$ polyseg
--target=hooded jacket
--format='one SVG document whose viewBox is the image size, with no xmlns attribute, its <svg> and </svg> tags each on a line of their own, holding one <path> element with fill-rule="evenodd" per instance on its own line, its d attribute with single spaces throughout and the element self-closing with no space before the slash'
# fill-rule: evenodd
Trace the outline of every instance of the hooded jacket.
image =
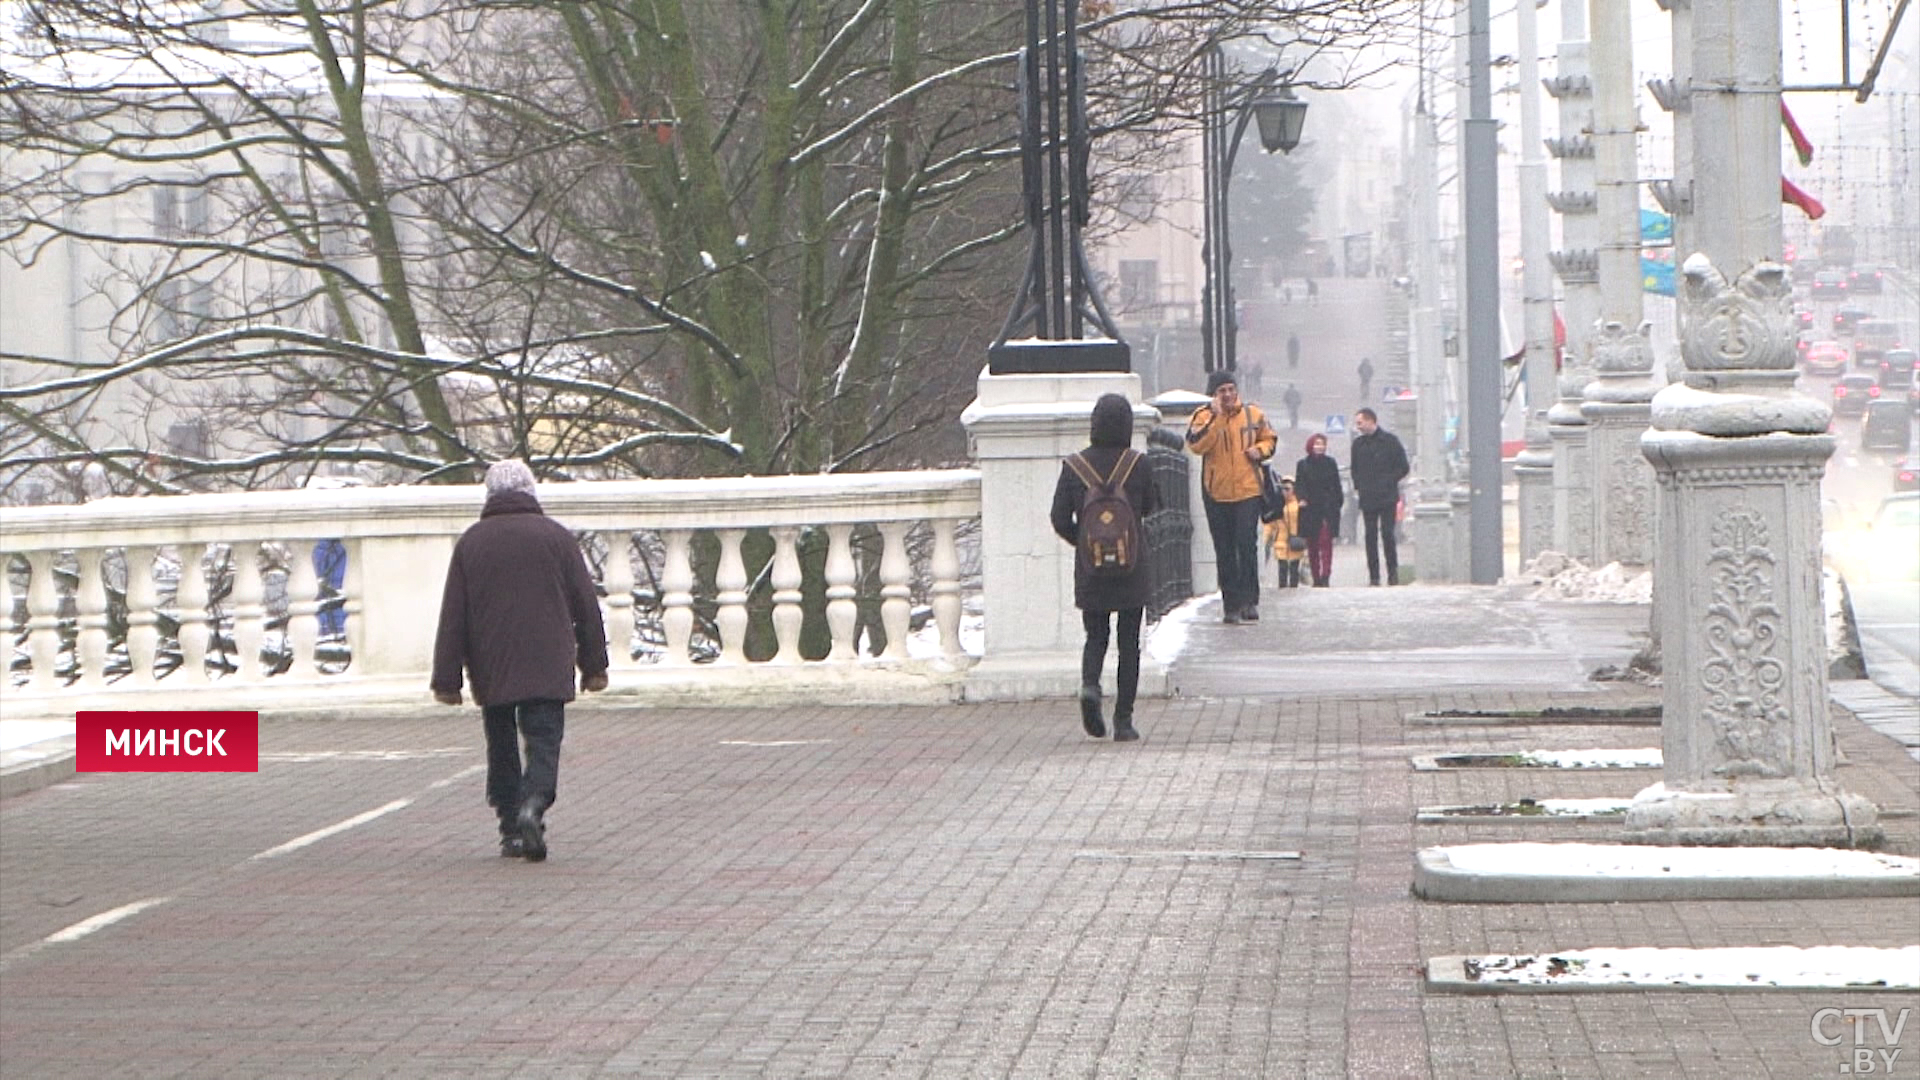
<svg viewBox="0 0 1920 1080">
<path fill-rule="evenodd" d="M 1315 440 L 1324 440 L 1324 436 L 1314 434 L 1306 442 L 1306 455 L 1297 462 L 1294 470 L 1296 495 L 1303 504 L 1299 517 L 1300 534 L 1312 542 L 1318 534 L 1321 525 L 1327 525 L 1331 537 L 1339 536 L 1344 495 L 1338 465 L 1329 454 L 1314 455 L 1310 449 Z"/>
<path fill-rule="evenodd" d="M 608 670 L 607 644 L 595 587 L 576 539 L 565 527 L 545 516 L 534 494 L 510 490 L 488 497 L 480 521 L 470 527 L 456 544 L 448 570 L 436 640 L 431 690 L 459 692 L 464 668 L 476 702 L 484 707 L 537 700 L 570 701 L 575 697 L 575 668 L 588 677 Z"/>
<path fill-rule="evenodd" d="M 1264 467 L 1248 460 L 1245 451 L 1248 447 L 1257 447 L 1262 462 L 1271 457 L 1277 444 L 1277 436 L 1261 411 L 1255 405 L 1244 403 L 1233 416 L 1218 416 L 1210 405 L 1201 407 L 1193 415 L 1186 438 L 1188 447 L 1202 458 L 1202 490 L 1214 501 L 1222 504 L 1260 498 L 1261 490 L 1258 468 Z"/>
<path fill-rule="evenodd" d="M 1131 574 L 1095 577 L 1075 559 L 1075 606 L 1084 611 L 1114 611 L 1145 607 L 1150 597 L 1152 582 L 1145 551 L 1136 560 Z M 1090 425 L 1090 446 L 1080 452 L 1096 474 L 1102 477 L 1110 476 L 1122 453 L 1130 447 L 1133 427 L 1132 405 L 1118 394 L 1108 394 L 1095 403 Z M 1078 515 L 1088 488 L 1070 466 L 1063 462 L 1051 505 L 1050 520 L 1055 533 L 1070 545 L 1079 544 Z M 1122 487 L 1138 518 L 1144 542 L 1148 515 L 1158 508 L 1149 461 L 1142 455 Z"/>
</svg>

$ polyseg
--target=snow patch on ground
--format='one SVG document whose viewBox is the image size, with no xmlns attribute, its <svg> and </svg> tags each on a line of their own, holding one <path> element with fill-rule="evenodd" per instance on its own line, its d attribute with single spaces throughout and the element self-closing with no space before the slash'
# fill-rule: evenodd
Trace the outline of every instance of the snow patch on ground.
<svg viewBox="0 0 1920 1080">
<path fill-rule="evenodd" d="M 1143 652 L 1161 665 L 1171 665 L 1183 652 L 1188 640 L 1189 630 L 1203 605 L 1218 598 L 1219 592 L 1213 592 L 1204 596 L 1192 597 L 1166 613 L 1152 629 L 1143 645 Z"/>
<path fill-rule="evenodd" d="M 1600 603 L 1651 603 L 1653 583 L 1651 571 L 1634 572 L 1615 562 L 1594 570 L 1572 557 L 1553 551 L 1543 551 L 1520 571 L 1519 581 L 1537 586 L 1529 595 L 1529 599 Z"/>
<path fill-rule="evenodd" d="M 1476 956 L 1466 958 L 1467 977 L 1482 984 L 1563 985 L 1651 984 L 1717 987 L 1879 987 L 1920 990 L 1920 946 L 1897 948 L 1830 946 L 1804 947 L 1770 947 L 1676 948 L 1609 948 L 1561 951 L 1553 954 Z"/>
<path fill-rule="evenodd" d="M 1659 768 L 1663 766 L 1663 754 L 1661 748 L 1605 749 L 1583 749 L 1552 751 L 1537 750 L 1524 752 L 1520 755 L 1530 763 L 1542 767 L 1568 769 L 1620 768 Z"/>
<path fill-rule="evenodd" d="M 1920 877 L 1920 859 L 1855 850 L 1769 847 L 1713 848 L 1648 845 L 1516 842 L 1450 846 L 1432 849 L 1445 854 L 1454 871 L 1503 876 L 1551 876 L 1640 877 L 1669 874 L 1679 877 L 1722 878 L 1753 877 Z"/>
<path fill-rule="evenodd" d="M 0 751 L 14 749 L 42 741 L 73 736 L 76 728 L 75 722 L 70 720 L 37 720 L 19 719 L 0 721 Z"/>
</svg>

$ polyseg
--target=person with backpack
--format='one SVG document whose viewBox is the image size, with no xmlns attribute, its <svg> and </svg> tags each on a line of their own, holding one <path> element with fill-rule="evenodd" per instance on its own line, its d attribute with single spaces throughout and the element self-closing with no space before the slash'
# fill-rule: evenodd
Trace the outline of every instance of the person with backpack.
<svg viewBox="0 0 1920 1080">
<path fill-rule="evenodd" d="M 1112 718 L 1116 743 L 1140 739 L 1132 719 L 1139 679 L 1142 621 L 1151 586 L 1144 543 L 1146 517 L 1156 509 L 1151 473 L 1144 455 L 1132 449 L 1133 407 L 1123 395 L 1109 392 L 1096 401 L 1091 414 L 1090 446 L 1064 460 L 1049 514 L 1054 531 L 1075 549 L 1074 597 L 1085 631 L 1079 698 L 1083 727 L 1089 737 L 1104 738 L 1101 679 L 1111 632 L 1117 626 L 1118 643 L 1116 696 Z"/>
<path fill-rule="evenodd" d="M 1262 505 L 1261 471 L 1276 446 L 1277 436 L 1260 409 L 1240 398 L 1235 374 L 1219 369 L 1208 376 L 1207 389 L 1213 402 L 1194 411 L 1186 437 L 1189 449 L 1202 458 L 1202 502 L 1214 548 L 1225 624 L 1258 621 L 1259 584 L 1257 543 Z"/>
</svg>

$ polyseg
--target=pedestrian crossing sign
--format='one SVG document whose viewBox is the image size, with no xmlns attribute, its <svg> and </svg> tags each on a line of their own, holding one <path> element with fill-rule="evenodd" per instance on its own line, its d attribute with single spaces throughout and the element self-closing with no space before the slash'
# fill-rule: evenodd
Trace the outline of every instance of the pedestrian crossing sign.
<svg viewBox="0 0 1920 1080">
<path fill-rule="evenodd" d="M 1343 414 L 1329 414 L 1326 419 L 1324 431 L 1327 436 L 1346 435 L 1346 420 Z"/>
</svg>

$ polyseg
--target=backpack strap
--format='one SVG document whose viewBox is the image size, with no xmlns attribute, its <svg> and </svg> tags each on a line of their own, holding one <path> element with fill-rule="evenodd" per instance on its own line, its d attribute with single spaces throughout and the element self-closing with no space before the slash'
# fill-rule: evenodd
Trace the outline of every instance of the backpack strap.
<svg viewBox="0 0 1920 1080">
<path fill-rule="evenodd" d="M 1142 455 L 1130 448 L 1125 450 L 1115 465 L 1112 473 L 1107 480 L 1107 484 L 1111 490 L 1117 491 L 1123 488 Z"/>
<path fill-rule="evenodd" d="M 1089 490 L 1102 486 L 1102 482 L 1089 463 L 1085 460 L 1081 454 L 1076 452 L 1065 459 L 1066 463 Z"/>
</svg>

